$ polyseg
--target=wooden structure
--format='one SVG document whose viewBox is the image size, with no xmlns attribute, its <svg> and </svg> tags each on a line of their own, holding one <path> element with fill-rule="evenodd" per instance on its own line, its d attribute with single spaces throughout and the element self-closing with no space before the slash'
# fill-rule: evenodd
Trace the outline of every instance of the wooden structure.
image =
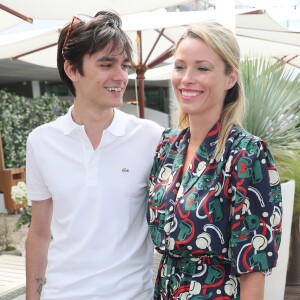
<svg viewBox="0 0 300 300">
<path fill-rule="evenodd" d="M 1 132 L 0 134 L 0 193 L 3 193 L 4 199 L 4 203 L 6 210 L 10 213 L 16 213 L 20 210 L 21 206 L 21 205 L 15 203 L 11 197 L 11 190 L 12 186 L 16 185 L 19 181 L 24 181 L 25 183 L 25 172 L 24 168 L 6 168 L 5 165 L 3 148 L 2 141 Z"/>
</svg>

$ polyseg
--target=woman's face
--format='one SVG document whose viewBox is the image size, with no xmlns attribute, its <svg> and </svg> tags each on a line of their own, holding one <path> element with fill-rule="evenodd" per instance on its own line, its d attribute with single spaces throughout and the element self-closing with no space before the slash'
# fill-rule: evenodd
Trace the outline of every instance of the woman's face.
<svg viewBox="0 0 300 300">
<path fill-rule="evenodd" d="M 237 73 L 234 71 L 227 75 L 225 73 L 225 65 L 221 58 L 209 47 L 201 39 L 188 37 L 181 42 L 175 52 L 174 59 L 174 69 L 172 75 L 172 84 L 178 101 L 183 112 L 189 115 L 200 115 L 211 118 L 218 119 L 222 112 L 224 100 L 227 90 L 234 86 L 237 79 Z"/>
</svg>

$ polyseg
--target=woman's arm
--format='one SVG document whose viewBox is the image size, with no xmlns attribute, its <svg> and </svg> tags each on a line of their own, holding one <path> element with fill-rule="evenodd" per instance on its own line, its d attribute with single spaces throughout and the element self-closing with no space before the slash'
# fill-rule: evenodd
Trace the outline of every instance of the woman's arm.
<svg viewBox="0 0 300 300">
<path fill-rule="evenodd" d="M 240 299 L 243 300 L 263 300 L 264 298 L 264 291 L 265 279 L 264 275 L 260 272 L 255 272 L 246 274 L 240 276 Z"/>
<path fill-rule="evenodd" d="M 32 219 L 28 235 L 26 249 L 26 299 L 31 300 L 39 300 L 41 295 L 42 289 L 46 281 L 45 276 L 45 272 L 47 264 L 47 259 L 48 249 L 51 238 L 51 232 L 50 227 L 52 215 L 52 198 L 47 200 L 39 201 L 32 201 Z"/>
</svg>

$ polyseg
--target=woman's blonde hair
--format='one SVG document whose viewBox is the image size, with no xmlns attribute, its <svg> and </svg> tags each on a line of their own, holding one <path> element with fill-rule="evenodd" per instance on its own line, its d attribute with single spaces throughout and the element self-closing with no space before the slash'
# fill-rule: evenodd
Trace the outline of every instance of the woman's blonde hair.
<svg viewBox="0 0 300 300">
<path fill-rule="evenodd" d="M 242 83 L 239 69 L 240 59 L 240 51 L 238 43 L 233 33 L 222 25 L 216 22 L 208 22 L 190 26 L 189 26 L 186 31 L 181 37 L 175 45 L 174 52 L 176 52 L 176 50 L 182 41 L 187 38 L 193 38 L 200 39 L 206 43 L 223 61 L 225 65 L 225 73 L 228 74 L 234 70 L 238 71 L 238 78 L 236 83 L 232 88 L 228 90 L 224 100 L 224 105 L 220 120 L 221 120 L 221 127 L 218 140 L 218 144 L 214 156 L 216 156 L 222 152 L 231 129 L 234 124 L 241 126 L 244 115 L 245 107 L 245 99 L 243 83 Z M 189 119 L 187 114 L 183 112 L 179 107 L 176 116 L 179 129 L 182 129 L 189 127 Z"/>
</svg>

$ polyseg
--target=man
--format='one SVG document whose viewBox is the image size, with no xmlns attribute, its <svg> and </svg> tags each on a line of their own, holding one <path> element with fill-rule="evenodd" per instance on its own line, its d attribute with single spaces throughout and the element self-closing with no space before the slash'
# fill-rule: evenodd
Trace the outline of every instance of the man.
<svg viewBox="0 0 300 300">
<path fill-rule="evenodd" d="M 48 124 L 40 126 L 29 135 L 27 145 L 27 162 L 26 167 L 27 177 L 28 197 L 32 202 L 32 221 L 28 236 L 26 256 L 27 286 L 27 300 L 41 299 L 42 290 L 44 300 L 148 300 L 153 298 L 152 279 L 152 262 L 153 248 L 148 236 L 145 213 L 148 178 L 155 150 L 163 129 L 152 121 L 139 119 L 115 109 L 122 105 L 123 94 L 128 82 L 128 70 L 131 61 L 132 49 L 128 38 L 121 28 L 121 19 L 114 13 L 101 11 L 92 19 L 81 16 L 74 17 L 72 22 L 62 30 L 59 38 L 57 59 L 59 72 L 62 79 L 74 95 L 74 104 L 67 114 Z"/>
</svg>

